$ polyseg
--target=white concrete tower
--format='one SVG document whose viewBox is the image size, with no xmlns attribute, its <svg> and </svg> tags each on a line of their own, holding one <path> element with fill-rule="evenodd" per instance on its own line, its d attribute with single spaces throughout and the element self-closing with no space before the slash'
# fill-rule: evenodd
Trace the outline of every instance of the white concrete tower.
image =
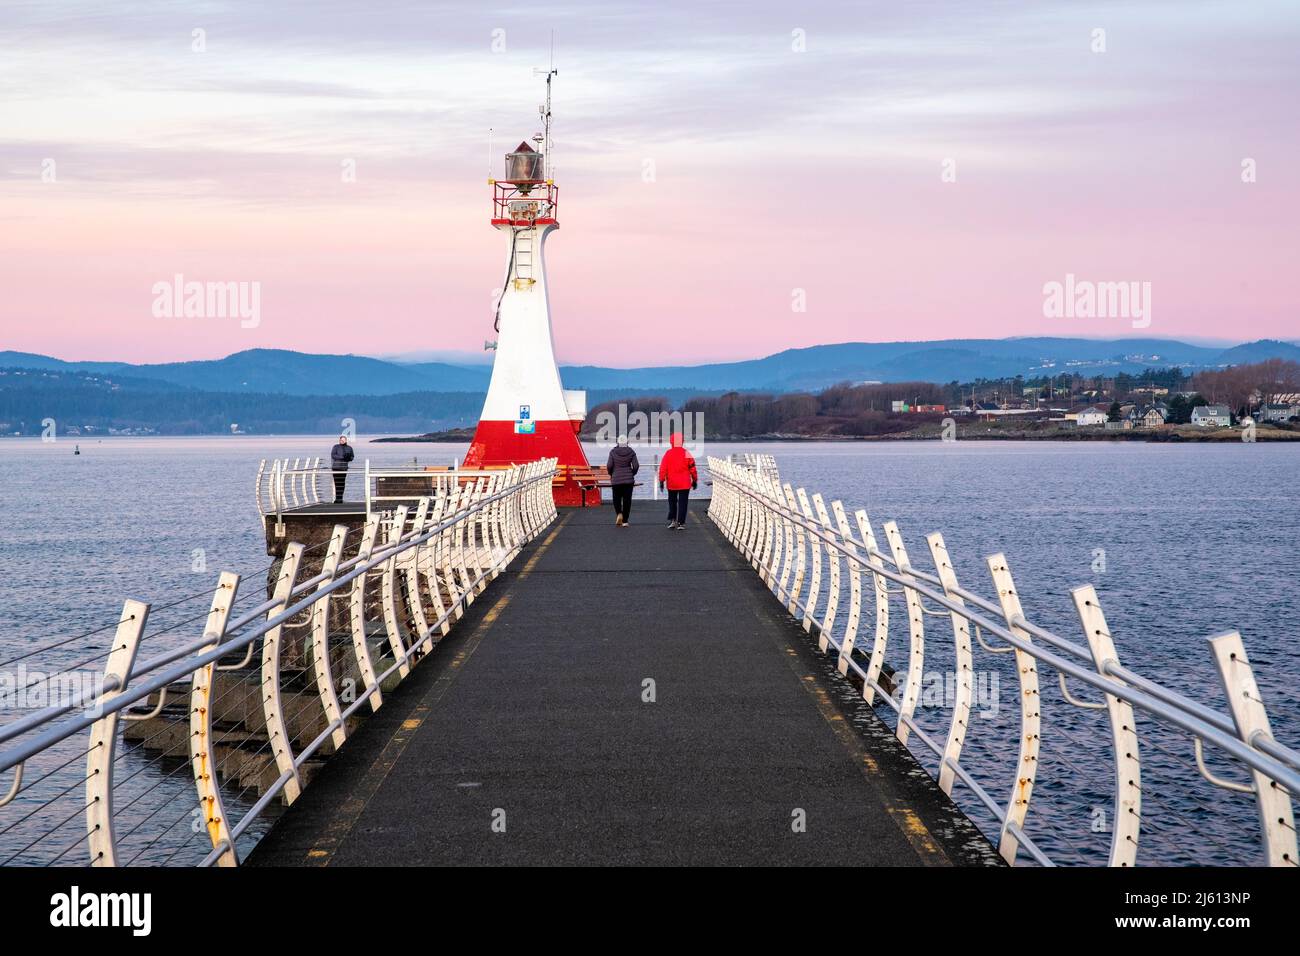
<svg viewBox="0 0 1300 956">
<path fill-rule="evenodd" d="M 548 175 L 545 152 L 523 142 L 506 156 L 506 177 L 491 182 L 494 191 L 492 225 L 508 237 L 506 278 L 497 306 L 495 325 L 498 336 L 492 374 L 485 406 L 465 461 L 466 468 L 494 467 L 555 457 L 566 470 L 589 467 L 577 435 L 585 415 L 585 392 L 563 390 L 555 358 L 544 255 L 546 240 L 558 227 L 558 188 Z M 557 504 L 574 505 L 585 503 L 577 481 L 570 478 L 555 489 Z M 599 492 L 587 491 L 585 504 L 600 504 Z M 540 147 L 546 139 L 540 134 L 534 138 Z"/>
</svg>

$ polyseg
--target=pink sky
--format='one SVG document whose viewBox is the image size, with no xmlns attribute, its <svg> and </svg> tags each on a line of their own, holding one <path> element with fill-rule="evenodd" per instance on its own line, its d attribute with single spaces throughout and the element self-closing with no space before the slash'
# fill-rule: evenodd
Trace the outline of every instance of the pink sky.
<svg viewBox="0 0 1300 956">
<path fill-rule="evenodd" d="M 68 358 L 149 361 L 216 357 L 255 346 L 366 354 L 482 350 L 507 242 L 488 225 L 487 127 L 496 127 L 496 154 L 534 132 L 550 29 L 556 32 L 555 138 L 562 227 L 549 244 L 552 309 L 561 360 L 616 365 L 707 362 L 835 341 L 1057 335 L 1297 339 L 1300 182 L 1294 174 L 1300 115 L 1300 15 L 1293 3 L 1023 3 L 762 4 L 573 5 L 524 17 L 471 4 L 392 3 L 360 13 L 356 3 L 231 4 L 117 3 L 6 4 L 0 26 L 0 346 Z M 1151 282 L 1152 325 L 1137 333 L 1127 319 L 1045 319 L 1042 286 L 1070 273 L 1087 280 Z M 188 280 L 261 283 L 261 324 L 241 329 L 238 318 L 158 319 L 151 312 L 153 285 L 181 272 Z M 342 183 L 343 161 L 355 160 L 356 182 Z M 1242 182 L 1244 160 L 1254 161 L 1256 182 Z M 807 312 L 792 311 L 795 290 L 804 290 Z M 1093 52 L 1095 29 L 1105 30 L 1105 52 Z M 940 176 L 951 159 L 957 181 Z"/>
</svg>

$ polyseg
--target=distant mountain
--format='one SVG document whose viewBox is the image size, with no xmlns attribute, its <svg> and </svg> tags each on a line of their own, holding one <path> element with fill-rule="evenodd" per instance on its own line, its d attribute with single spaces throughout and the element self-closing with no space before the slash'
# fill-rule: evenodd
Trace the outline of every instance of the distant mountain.
<svg viewBox="0 0 1300 956">
<path fill-rule="evenodd" d="M 59 434 L 73 436 L 124 434 L 228 434 L 233 424 L 246 434 L 331 434 L 350 418 L 363 433 L 415 434 L 474 426 L 482 407 L 483 391 L 447 392 L 419 391 L 377 395 L 297 395 L 198 390 L 159 381 L 107 373 L 51 368 L 0 368 L 0 436 L 40 435 L 51 418 L 56 422 Z M 655 394 L 677 406 L 700 393 L 658 389 Z M 628 397 L 625 392 L 589 392 L 591 406 Z"/>
<path fill-rule="evenodd" d="M 1260 340 L 1255 342 L 1247 343 L 1224 350 L 1218 358 L 1221 363 L 1230 365 L 1255 363 L 1272 358 L 1288 359 L 1294 361 L 1300 361 L 1300 345 L 1273 340 Z"/>
<path fill-rule="evenodd" d="M 670 366 L 623 369 L 594 366 L 564 366 L 561 371 L 566 387 L 642 394 L 667 389 L 716 393 L 721 390 L 782 391 L 816 390 L 841 381 L 928 381 L 940 383 L 1022 375 L 1027 377 L 1075 372 L 1085 375 L 1135 373 L 1151 367 L 1180 366 L 1190 371 L 1258 361 L 1273 357 L 1300 360 L 1300 345 L 1266 339 L 1225 348 L 1158 339 L 1097 339 L 1036 337 L 1003 339 L 959 339 L 924 342 L 845 343 L 786 350 L 760 359 L 690 366 Z M 215 360 L 146 364 L 103 362 L 68 362 L 32 353 L 0 352 L 0 367 L 88 373 L 154 381 L 174 387 L 228 393 L 306 395 L 391 395 L 410 392 L 481 393 L 487 389 L 491 366 L 465 366 L 442 362 L 401 363 L 353 355 L 318 355 L 285 350 L 253 349 Z"/>
<path fill-rule="evenodd" d="M 1019 375 L 1036 376 L 1073 372 L 1090 375 L 1141 372 L 1144 368 L 1180 366 L 1193 371 L 1300 352 L 1300 347 L 1284 342 L 1262 341 L 1229 349 L 1156 339 L 1098 340 L 1042 337 L 1038 338 L 945 340 L 930 342 L 846 343 L 787 350 L 761 359 L 708 365 L 628 369 L 612 369 L 589 366 L 566 367 L 561 371 L 568 387 L 710 387 L 717 389 L 781 391 L 816 390 L 841 381 L 893 381 L 922 380 L 942 383 Z"/>
<path fill-rule="evenodd" d="M 416 391 L 455 392 L 479 392 L 486 389 L 491 367 L 468 368 L 441 363 L 404 365 L 361 356 L 308 354 L 288 350 L 254 349 L 235 353 L 222 359 L 139 365 L 107 362 L 67 362 L 28 353 L 0 352 L 0 367 L 17 367 L 127 375 L 200 390 L 244 393 L 274 393 L 294 395 L 385 395 Z"/>
</svg>

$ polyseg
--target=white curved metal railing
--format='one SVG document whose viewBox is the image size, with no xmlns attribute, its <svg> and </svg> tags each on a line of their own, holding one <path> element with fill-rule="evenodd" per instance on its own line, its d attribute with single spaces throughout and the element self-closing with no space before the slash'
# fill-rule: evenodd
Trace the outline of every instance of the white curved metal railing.
<svg viewBox="0 0 1300 956">
<path fill-rule="evenodd" d="M 322 457 L 313 458 L 273 459 L 269 464 L 265 458 L 260 461 L 255 481 L 255 498 L 260 515 L 274 514 L 300 507 L 321 502 L 321 479 L 325 478 L 327 494 L 333 494 L 329 479 L 332 471 L 329 465 L 322 466 Z"/>
<path fill-rule="evenodd" d="M 261 459 L 255 479 L 255 500 L 260 516 L 280 516 L 289 511 L 332 501 L 334 493 L 333 479 L 338 473 L 320 457 L 313 459 Z M 395 506 L 394 502 L 415 502 L 421 495 L 413 492 L 385 493 L 382 482 L 393 481 L 424 485 L 428 493 L 435 494 L 468 478 L 489 477 L 492 471 L 460 468 L 458 464 L 448 469 L 422 469 L 416 466 L 380 468 L 372 466 L 368 458 L 358 467 L 344 472 L 349 480 L 347 489 L 354 497 L 348 501 L 359 505 L 363 500 L 366 513 Z"/>
<path fill-rule="evenodd" d="M 204 619 L 201 636 L 167 647 L 138 664 L 152 605 L 127 600 L 108 649 L 21 688 L 45 693 L 83 664 L 106 659 L 102 676 L 0 727 L 0 774 L 13 774 L 0 795 L 0 862 L 60 863 L 78 846 L 88 847 L 90 865 L 111 866 L 137 861 L 168 862 L 195 844 L 175 833 L 185 823 L 207 849 L 195 863 L 235 866 L 241 855 L 241 837 L 251 836 L 271 803 L 291 804 L 302 792 L 309 763 L 342 745 L 362 708 L 379 709 L 386 688 L 405 677 L 464 614 L 467 607 L 556 516 L 551 487 L 557 464 L 553 459 L 461 479 L 388 516 L 371 514 L 358 529 L 336 524 L 328 541 L 309 548 L 291 542 L 270 574 L 271 595 L 235 612 L 241 575 L 221 573 L 207 612 L 184 618 L 164 634 Z M 188 718 L 163 724 L 152 736 L 161 755 L 138 767 L 127 777 L 117 745 L 125 723 L 158 719 L 170 698 L 188 701 Z M 259 769 L 258 794 L 235 820 L 230 810 L 250 788 L 221 774 L 222 747 L 239 747 Z M 242 726 L 218 733 L 213 720 L 217 707 L 242 713 Z M 301 634 L 302 668 L 285 668 L 284 649 L 292 634 Z M 259 499 L 268 480 L 279 490 L 287 469 L 259 470 Z M 142 826 L 181 813 L 150 842 L 140 836 Z M 218 695 L 219 672 L 243 670 L 245 677 Z M 170 755 L 185 762 L 163 777 L 148 772 Z M 342 687 L 335 671 L 344 660 L 361 688 Z M 317 573 L 305 577 L 306 554 L 323 549 Z M 33 759 L 43 759 L 40 777 L 24 780 L 24 771 Z M 105 630 L 107 626 L 46 646 L 54 649 Z M 12 854 L 4 850 L 6 833 L 23 846 Z M 162 606 L 166 609 L 203 598 L 202 592 Z M 175 776 L 188 769 L 191 787 L 179 786 Z M 166 858 L 154 847 L 170 831 Z M 126 841 L 141 849 L 128 859 L 122 850 Z M 298 493 L 310 501 L 311 486 L 299 486 Z M 35 648 L 3 663 L 33 657 Z M 253 724 L 260 732 L 250 741 L 247 728 Z M 75 740 L 88 733 L 85 748 Z"/>
<path fill-rule="evenodd" d="M 1149 747 L 1160 752 L 1163 771 L 1172 756 L 1153 733 L 1141 733 L 1139 717 L 1191 738 L 1196 767 L 1181 786 L 1200 777 L 1214 787 L 1255 796 L 1264 862 L 1277 866 L 1296 866 L 1299 862 L 1291 796 L 1300 790 L 1300 753 L 1276 741 L 1240 635 L 1233 631 L 1208 638 L 1208 646 L 1229 707 L 1226 715 L 1121 665 L 1095 590 L 1087 585 L 1070 593 L 1086 643 L 1073 642 L 1027 620 L 1006 558 L 999 553 L 986 559 L 997 597 L 992 601 L 959 585 L 943 536 L 933 532 L 926 539 L 935 570 L 929 573 L 913 565 L 895 521 L 881 526 L 891 554 L 882 553 L 866 511 L 856 510 L 852 527 L 842 504 L 781 483 L 773 468 L 710 458 L 713 492 L 708 514 L 804 628 L 817 635 L 821 651 L 834 651 L 839 672 L 862 680 L 862 697 L 873 705 L 878 697 L 896 714 L 895 734 L 902 743 L 915 739 L 934 760 L 939 785 L 949 796 L 961 781 L 997 823 L 993 840 L 1005 861 L 1014 864 L 1022 850 L 1041 865 L 1055 865 L 1026 831 L 1046 734 L 1069 737 L 1063 726 L 1044 729 L 1040 667 L 1055 671 L 1062 699 L 1071 707 L 1105 712 L 1109 726 L 1113 792 L 1106 859 L 1111 866 L 1134 866 L 1144 830 L 1143 802 L 1157 799 L 1144 783 L 1142 751 Z M 988 654 L 1013 654 L 1019 702 L 1018 738 L 1015 764 L 1005 802 L 991 795 L 962 757 L 971 729 L 975 645 Z M 952 625 L 953 690 L 946 738 L 927 732 L 916 718 L 927 655 L 925 617 L 946 616 Z M 902 597 L 908 628 L 907 665 L 887 682 L 885 657 L 890 650 L 891 597 Z M 1247 769 L 1249 783 L 1224 780 L 1205 766 L 1206 744 Z M 865 575 L 875 596 L 875 624 L 869 651 L 857 648 Z M 1101 692 L 1102 701 L 1084 701 L 1070 691 L 1069 680 Z M 848 577 L 848 615 L 838 619 Z M 823 559 L 827 567 L 827 591 L 822 601 Z"/>
</svg>

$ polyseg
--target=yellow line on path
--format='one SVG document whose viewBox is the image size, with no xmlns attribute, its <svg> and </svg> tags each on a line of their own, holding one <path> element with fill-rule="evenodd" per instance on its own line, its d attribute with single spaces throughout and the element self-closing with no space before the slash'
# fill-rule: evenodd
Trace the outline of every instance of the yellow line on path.
<svg viewBox="0 0 1300 956">
<path fill-rule="evenodd" d="M 865 748 L 857 732 L 848 722 L 816 676 L 803 665 L 798 650 L 782 637 L 778 637 L 779 647 L 784 650 L 786 661 L 814 702 L 819 712 L 859 767 L 868 783 L 868 787 L 890 819 L 895 823 L 916 852 L 921 862 L 926 865 L 951 865 L 951 861 L 915 811 L 909 807 L 898 805 L 881 787 L 882 771 L 875 759 Z M 725 559 L 725 555 L 715 536 L 710 533 L 709 538 L 715 549 Z M 770 619 L 753 607 L 753 614 L 760 622 L 769 623 Z"/>
</svg>

